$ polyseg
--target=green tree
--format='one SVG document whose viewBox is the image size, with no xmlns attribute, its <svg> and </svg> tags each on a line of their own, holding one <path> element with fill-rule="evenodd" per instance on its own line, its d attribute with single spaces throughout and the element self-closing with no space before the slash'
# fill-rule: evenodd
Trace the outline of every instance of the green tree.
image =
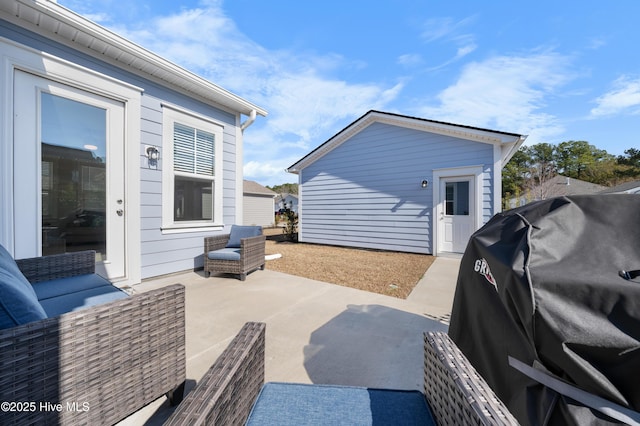
<svg viewBox="0 0 640 426">
<path fill-rule="evenodd" d="M 285 184 L 275 185 L 271 187 L 267 186 L 267 188 L 271 189 L 271 190 L 280 194 L 284 193 L 285 194 L 293 194 L 297 195 L 298 193 L 298 184 L 296 183 L 283 183 Z"/>
<path fill-rule="evenodd" d="M 503 167 L 502 176 L 502 191 L 503 201 L 506 203 L 511 197 L 520 197 L 525 186 L 525 181 L 531 161 L 528 151 L 525 147 L 521 147 L 513 156 L 507 164 Z"/>
<path fill-rule="evenodd" d="M 622 181 L 640 179 L 640 150 L 635 148 L 631 148 L 624 151 L 624 155 L 618 156 L 616 160 L 617 168 L 617 176 L 621 182 Z"/>
<path fill-rule="evenodd" d="M 540 143 L 538 144 L 527 147 L 527 153 L 530 159 L 528 170 L 528 176 L 525 176 L 525 180 L 528 184 L 530 186 L 540 185 L 553 177 L 557 174 L 557 170 L 555 154 L 555 147 L 548 143 Z"/>
<path fill-rule="evenodd" d="M 609 170 L 615 162 L 615 157 L 609 154 L 604 150 L 599 149 L 585 141 L 567 141 L 558 144 L 555 150 L 556 164 L 559 173 L 565 176 L 588 181 L 595 183 L 599 183 L 606 180 L 605 176 L 614 177 L 613 170 Z M 588 179 L 597 177 L 598 182 Z"/>
</svg>

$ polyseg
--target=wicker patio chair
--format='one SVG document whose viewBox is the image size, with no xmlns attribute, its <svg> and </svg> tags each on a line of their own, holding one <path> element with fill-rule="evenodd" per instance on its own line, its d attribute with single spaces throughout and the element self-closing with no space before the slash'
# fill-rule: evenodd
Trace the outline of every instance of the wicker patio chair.
<svg viewBox="0 0 640 426">
<path fill-rule="evenodd" d="M 209 277 L 211 273 L 226 273 L 238 275 L 239 280 L 244 281 L 248 273 L 257 269 L 264 269 L 265 265 L 265 246 L 266 236 L 262 234 L 261 228 L 257 226 L 261 235 L 241 239 L 238 247 L 234 249 L 227 248 L 232 234 L 227 234 L 209 237 L 205 237 L 204 244 L 204 268 L 205 276 Z M 239 258 L 235 259 L 221 258 L 211 258 L 211 252 L 222 252 L 226 250 L 229 252 L 239 252 Z"/>
<path fill-rule="evenodd" d="M 264 381 L 264 363 L 265 325 L 261 323 L 247 323 L 193 390 L 185 398 L 167 422 L 166 426 L 216 424 L 223 425 L 241 425 L 245 423 L 257 398 Z M 519 425 L 515 419 L 446 334 L 429 332 L 424 335 L 425 349 L 425 397 L 438 425 Z"/>
<path fill-rule="evenodd" d="M 446 333 L 438 332 L 427 332 L 424 336 L 425 359 L 424 380 L 425 395 L 438 424 L 443 425 L 518 425 L 519 423 L 476 370 Z"/>
<path fill-rule="evenodd" d="M 192 391 L 185 398 L 165 424 L 165 426 L 234 425 L 243 425 L 248 417 L 254 403 L 264 382 L 265 372 L 265 323 L 250 322 L 245 324 L 240 331 Z"/>
<path fill-rule="evenodd" d="M 184 286 L 176 284 L 123 299 L 6 329 L 0 330 L 0 401 L 22 405 L 14 411 L 0 411 L 0 424 L 28 425 L 33 424 L 111 424 L 118 422 L 151 402 L 166 394 L 173 404 L 181 402 L 186 376 Z M 95 272 L 95 258 L 92 253 L 80 252 L 17 261 L 18 266 L 31 283 Z"/>
</svg>

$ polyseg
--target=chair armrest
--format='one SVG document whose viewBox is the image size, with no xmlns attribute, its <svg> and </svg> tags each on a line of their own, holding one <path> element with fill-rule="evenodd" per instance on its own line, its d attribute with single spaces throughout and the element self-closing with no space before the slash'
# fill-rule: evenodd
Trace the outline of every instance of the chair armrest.
<svg viewBox="0 0 640 426">
<path fill-rule="evenodd" d="M 260 235 L 241 239 L 241 256 L 244 256 L 246 258 L 259 255 L 262 255 L 261 261 L 264 262 L 264 255 L 265 249 L 266 235 Z"/>
<path fill-rule="evenodd" d="M 229 240 L 230 234 L 224 234 L 222 235 L 217 235 L 204 238 L 204 249 L 205 257 L 208 252 L 224 248 Z"/>
<path fill-rule="evenodd" d="M 15 402 L 35 402 L 37 411 L 0 412 L 0 424 L 114 424 L 167 393 L 177 390 L 186 378 L 185 327 L 185 288 L 176 284 L 130 297 L 11 328 L 0 330 L 0 401 Z M 41 403 L 62 404 L 62 412 L 40 410 Z"/>
<path fill-rule="evenodd" d="M 74 276 L 95 273 L 95 251 L 91 250 L 60 254 L 16 260 L 18 267 L 29 282 L 33 283 Z"/>
<path fill-rule="evenodd" d="M 255 401 L 264 382 L 265 344 L 265 331 L 266 325 L 263 323 L 247 322 L 237 335 L 195 387 L 185 398 L 165 424 L 165 426 L 218 424 L 223 425 L 244 424 L 249 415 Z"/>
<path fill-rule="evenodd" d="M 425 395 L 438 424 L 493 425 L 519 425 L 517 421 L 502 402 L 446 333 L 438 332 L 428 332 L 424 334 L 425 348 L 425 366 L 424 379 Z"/>
</svg>

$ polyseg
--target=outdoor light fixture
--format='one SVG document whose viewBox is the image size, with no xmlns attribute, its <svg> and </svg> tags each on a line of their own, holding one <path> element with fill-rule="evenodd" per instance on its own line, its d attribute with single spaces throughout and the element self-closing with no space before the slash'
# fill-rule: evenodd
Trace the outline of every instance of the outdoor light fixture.
<svg viewBox="0 0 640 426">
<path fill-rule="evenodd" d="M 152 146 L 148 146 L 147 148 L 146 146 L 146 154 L 147 158 L 151 161 L 157 161 L 159 158 L 159 151 L 156 147 Z"/>
<path fill-rule="evenodd" d="M 422 179 L 421 186 L 423 188 L 427 188 L 428 186 L 428 180 L 424 179 L 423 181 Z"/>
<path fill-rule="evenodd" d="M 146 146 L 145 149 L 145 153 L 148 160 L 148 164 L 149 168 L 157 170 L 160 153 L 157 147 L 153 146 Z"/>
</svg>

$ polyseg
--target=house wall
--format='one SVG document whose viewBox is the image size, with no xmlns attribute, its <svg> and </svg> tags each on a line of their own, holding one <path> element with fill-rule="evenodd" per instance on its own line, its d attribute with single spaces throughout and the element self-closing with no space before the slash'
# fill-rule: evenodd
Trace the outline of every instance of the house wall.
<svg viewBox="0 0 640 426">
<path fill-rule="evenodd" d="M 142 125 L 140 150 L 141 172 L 141 251 L 142 279 L 203 266 L 203 236 L 212 235 L 216 232 L 163 232 L 161 228 L 162 222 L 162 172 L 164 165 L 162 158 L 162 111 L 161 102 L 166 100 L 166 96 L 155 97 L 145 94 L 142 99 Z M 191 104 L 189 109 L 214 118 L 224 124 L 223 145 L 223 219 L 226 226 L 235 223 L 236 211 L 236 168 L 235 117 L 218 110 Z M 157 168 L 150 168 L 143 149 L 148 145 L 159 146 L 160 158 Z"/>
<path fill-rule="evenodd" d="M 232 224 L 236 222 L 237 213 L 237 195 L 242 193 L 238 186 L 243 180 L 238 178 L 237 161 L 238 155 L 237 137 L 240 133 L 238 126 L 240 116 L 234 112 L 219 109 L 132 73 L 127 72 L 112 64 L 105 62 L 2 20 L 0 18 L 0 36 L 27 46 L 50 54 L 116 79 L 142 88 L 141 99 L 141 128 L 140 137 L 136 140 L 127 142 L 139 145 L 141 176 L 139 200 L 126 200 L 140 204 L 141 218 L 140 234 L 128 238 L 141 238 L 141 278 L 146 278 L 203 266 L 203 236 L 224 232 Z M 162 201 L 162 102 L 166 102 L 184 109 L 212 118 L 224 126 L 223 141 L 223 217 L 225 228 L 218 231 L 163 233 L 161 229 Z M 160 149 L 160 160 L 156 168 L 149 167 L 144 151 L 146 145 L 154 145 Z"/>
<path fill-rule="evenodd" d="M 257 225 L 265 227 L 273 226 L 275 221 L 274 206 L 274 200 L 273 196 L 262 196 L 254 194 L 245 194 L 243 198 L 244 202 L 243 211 L 243 225 Z"/>
<path fill-rule="evenodd" d="M 438 189 L 437 182 L 433 182 L 433 169 L 483 165 L 482 178 L 482 217 L 485 222 L 494 214 L 492 192 L 494 149 L 492 145 L 380 123 L 374 123 L 305 168 L 300 173 L 300 241 L 308 242 L 421 253 L 433 253 L 432 210 L 433 191 Z M 427 179 L 430 183 L 425 190 L 421 186 L 422 179 Z"/>
</svg>

